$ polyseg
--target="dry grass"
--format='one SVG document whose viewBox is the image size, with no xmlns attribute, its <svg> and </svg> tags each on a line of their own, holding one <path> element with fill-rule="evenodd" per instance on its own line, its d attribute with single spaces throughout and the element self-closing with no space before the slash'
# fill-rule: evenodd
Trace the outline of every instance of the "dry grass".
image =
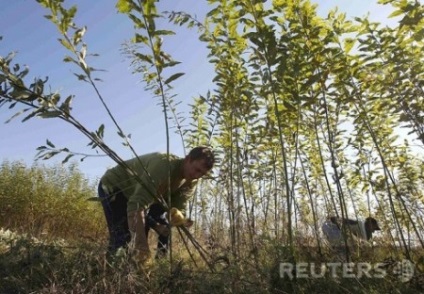
<svg viewBox="0 0 424 294">
<path fill-rule="evenodd" d="M 70 243 L 63 241 L 47 242 L 16 236 L 0 238 L 0 293 L 153 293 L 320 293 L 422 293 L 423 287 L 417 282 L 420 275 L 417 271 L 415 279 L 405 283 L 388 268 L 385 278 L 369 278 L 363 277 L 359 279 L 326 276 L 322 278 L 303 278 L 291 279 L 280 276 L 279 263 L 290 260 L 287 248 L 268 243 L 257 252 L 259 263 L 255 263 L 252 257 L 244 257 L 236 260 L 227 255 L 230 261 L 229 265 L 221 266 L 217 265 L 214 273 L 195 254 L 196 267 L 185 250 L 182 242 L 176 239 L 173 252 L 174 258 L 172 269 L 168 260 L 159 260 L 147 267 L 143 267 L 124 257 L 110 264 L 105 260 L 104 243 Z M 302 254 L 311 262 L 326 262 L 328 255 L 319 256 L 310 251 L 299 251 L 297 260 L 302 260 Z M 375 253 L 372 262 L 383 261 L 382 257 L 393 256 L 393 263 L 401 258 L 382 250 Z M 226 252 L 219 252 L 216 256 Z"/>
<path fill-rule="evenodd" d="M 280 263 L 292 261 L 291 253 L 282 240 L 257 237 L 258 243 L 254 251 L 247 242 L 239 242 L 235 258 L 222 233 L 218 244 L 208 251 L 209 261 L 216 261 L 213 273 L 190 244 L 193 260 L 174 229 L 172 267 L 169 260 L 155 261 L 150 267 L 142 267 L 126 257 L 111 263 L 105 259 L 105 249 L 107 236 L 103 213 L 98 203 L 86 201 L 95 195 L 95 188 L 73 167 L 66 170 L 59 168 L 51 170 L 36 166 L 29 169 L 18 163 L 4 163 L 0 170 L 0 226 L 0 276 L 0 294 L 29 293 L 65 293 L 82 294 L 107 293 L 111 294 L 126 293 L 170 293 L 174 294 L 205 293 L 391 293 L 422 293 L 424 289 L 421 279 L 424 266 L 423 251 L 414 252 L 413 259 L 417 266 L 415 278 L 403 283 L 393 268 L 403 257 L 400 249 L 387 247 L 381 248 L 364 247 L 353 255 L 354 262 L 378 263 L 384 261 L 387 265 L 387 275 L 382 278 L 343 278 L 327 274 L 321 278 L 300 278 L 297 271 L 294 279 L 280 276 Z M 336 254 L 327 250 L 318 253 L 313 241 L 298 240 L 295 249 L 295 261 L 322 264 L 335 260 Z M 240 232 L 240 240 L 248 240 L 247 233 Z M 193 232 L 200 243 L 205 246 L 207 242 Z M 155 235 L 151 233 L 151 248 L 155 247 Z"/>
</svg>

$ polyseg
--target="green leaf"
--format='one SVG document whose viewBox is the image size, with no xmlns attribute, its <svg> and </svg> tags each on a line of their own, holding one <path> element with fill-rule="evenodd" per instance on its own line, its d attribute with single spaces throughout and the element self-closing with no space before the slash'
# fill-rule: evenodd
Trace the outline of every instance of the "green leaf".
<svg viewBox="0 0 424 294">
<path fill-rule="evenodd" d="M 67 40 L 63 39 L 58 39 L 61 44 L 67 49 L 71 51 L 72 51 L 72 46 Z"/>
<path fill-rule="evenodd" d="M 88 82 L 87 77 L 86 79 L 86 75 L 80 74 L 78 74 L 74 73 L 74 74 L 78 79 L 79 80 L 83 81 Z"/>
<path fill-rule="evenodd" d="M 356 40 L 351 38 L 346 38 L 344 41 L 344 51 L 345 49 L 346 53 L 349 53 L 352 48 L 354 45 Z"/>
<path fill-rule="evenodd" d="M 400 15 L 404 13 L 404 11 L 402 10 L 395 10 L 395 11 L 391 13 L 388 17 L 388 18 L 392 18 Z"/>
<path fill-rule="evenodd" d="M 47 160 L 58 154 L 60 152 L 55 151 L 54 152 L 50 152 L 42 156 L 43 161 L 44 160 Z"/>
<path fill-rule="evenodd" d="M 145 36 L 141 35 L 137 33 L 136 33 L 135 37 L 132 40 L 133 43 L 141 43 L 148 44 L 148 38 Z"/>
<path fill-rule="evenodd" d="M 135 56 L 141 60 L 150 63 L 148 64 L 153 64 L 153 62 L 151 58 L 151 56 L 139 53 L 136 53 Z"/>
<path fill-rule="evenodd" d="M 130 19 L 134 22 L 135 28 L 140 29 L 145 28 L 145 26 L 141 19 L 140 19 L 134 15 L 132 14 L 130 14 L 128 15 Z"/>
<path fill-rule="evenodd" d="M 62 60 L 65 62 L 72 62 L 76 63 L 76 62 L 73 58 L 69 56 L 64 56 L 66 57 Z"/>
<path fill-rule="evenodd" d="M 96 133 L 99 138 L 103 138 L 104 134 L 104 124 L 101 124 L 101 125 L 96 132 Z"/>
<path fill-rule="evenodd" d="M 172 62 L 168 62 L 163 65 L 163 67 L 171 67 L 179 64 L 182 62 L 176 61 L 170 61 Z"/>
<path fill-rule="evenodd" d="M 47 111 L 49 112 L 44 112 L 39 114 L 38 116 L 44 118 L 55 118 L 59 117 L 62 113 L 61 111 Z"/>
<path fill-rule="evenodd" d="M 27 116 L 21 121 L 24 122 L 35 116 L 43 110 L 40 109 L 38 109 L 34 111 Z"/>
<path fill-rule="evenodd" d="M 165 84 L 168 84 L 177 79 L 183 75 L 185 74 L 183 73 L 177 73 L 168 78 L 165 82 Z"/>
<path fill-rule="evenodd" d="M 156 30 L 158 31 L 154 31 L 154 35 L 175 35 L 175 32 L 168 30 Z"/>
<path fill-rule="evenodd" d="M 70 158 L 74 156 L 73 154 L 70 154 L 66 156 L 64 160 L 62 160 L 62 164 L 65 164 Z"/>
<path fill-rule="evenodd" d="M 125 134 L 124 134 L 120 131 L 118 131 L 117 134 L 122 138 L 126 138 Z"/>
<path fill-rule="evenodd" d="M 72 18 L 74 17 L 77 11 L 77 6 L 75 5 L 71 7 L 68 11 L 68 16 Z"/>
<path fill-rule="evenodd" d="M 65 101 L 64 101 L 60 107 L 60 111 L 61 110 L 68 116 L 69 116 L 71 109 L 71 104 L 73 97 L 73 95 L 71 95 L 67 97 Z"/>
<path fill-rule="evenodd" d="M 10 94 L 10 96 L 17 100 L 25 100 L 29 98 L 31 94 L 24 89 L 20 90 L 22 89 L 15 88 Z"/>
<path fill-rule="evenodd" d="M 125 14 L 130 12 L 132 9 L 132 2 L 129 0 L 118 0 L 117 5 L 116 3 L 116 7 L 118 11 L 118 12 L 123 13 Z"/>
<path fill-rule="evenodd" d="M 46 143 L 49 147 L 54 148 L 55 148 L 55 145 L 48 139 L 46 139 Z"/>
</svg>

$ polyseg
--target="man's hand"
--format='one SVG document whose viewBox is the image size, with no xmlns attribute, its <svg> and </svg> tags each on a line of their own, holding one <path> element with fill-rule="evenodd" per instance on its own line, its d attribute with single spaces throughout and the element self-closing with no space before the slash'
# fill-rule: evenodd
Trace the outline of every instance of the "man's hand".
<svg viewBox="0 0 424 294">
<path fill-rule="evenodd" d="M 186 220 L 183 214 L 178 209 L 173 207 L 170 211 L 170 224 L 173 226 L 177 226 L 184 225 L 186 221 Z"/>
</svg>

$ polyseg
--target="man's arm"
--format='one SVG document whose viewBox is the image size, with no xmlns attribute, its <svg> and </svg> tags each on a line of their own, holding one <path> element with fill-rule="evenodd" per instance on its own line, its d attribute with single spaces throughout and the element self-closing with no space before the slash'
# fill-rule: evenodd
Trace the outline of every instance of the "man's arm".
<svg viewBox="0 0 424 294">
<path fill-rule="evenodd" d="M 188 183 L 185 183 L 176 191 L 171 195 L 171 207 L 174 207 L 181 211 L 184 211 L 186 207 L 188 199 L 189 200 L 193 196 L 197 181 L 192 181 Z"/>
</svg>

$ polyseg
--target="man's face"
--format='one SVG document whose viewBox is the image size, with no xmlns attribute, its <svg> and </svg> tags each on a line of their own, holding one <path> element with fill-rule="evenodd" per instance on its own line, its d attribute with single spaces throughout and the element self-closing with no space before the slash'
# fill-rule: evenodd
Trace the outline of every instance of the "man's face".
<svg viewBox="0 0 424 294">
<path fill-rule="evenodd" d="M 198 179 L 205 175 L 209 170 L 206 166 L 205 161 L 204 159 L 198 160 L 196 160 L 186 159 L 184 163 L 184 178 L 187 180 L 193 180 Z"/>
</svg>

